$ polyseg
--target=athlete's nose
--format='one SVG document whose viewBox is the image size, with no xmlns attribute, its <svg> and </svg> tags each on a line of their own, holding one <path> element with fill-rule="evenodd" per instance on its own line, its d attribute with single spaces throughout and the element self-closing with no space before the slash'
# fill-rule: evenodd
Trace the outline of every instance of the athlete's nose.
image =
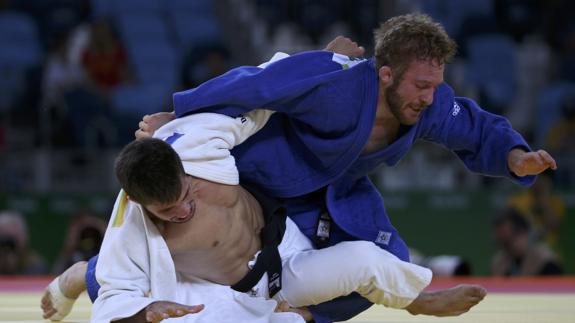
<svg viewBox="0 0 575 323">
<path fill-rule="evenodd" d="M 432 104 L 433 102 L 434 89 L 430 89 L 426 91 L 420 96 L 420 104 L 422 107 L 426 107 Z"/>
</svg>

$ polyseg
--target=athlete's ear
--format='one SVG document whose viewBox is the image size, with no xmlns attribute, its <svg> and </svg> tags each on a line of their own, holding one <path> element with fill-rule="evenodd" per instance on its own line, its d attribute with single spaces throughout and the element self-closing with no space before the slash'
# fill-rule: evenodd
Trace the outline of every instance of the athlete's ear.
<svg viewBox="0 0 575 323">
<path fill-rule="evenodd" d="M 386 87 L 390 85 L 393 81 L 392 72 L 390 67 L 388 66 L 383 66 L 379 69 L 378 73 L 379 79 L 382 86 Z"/>
</svg>

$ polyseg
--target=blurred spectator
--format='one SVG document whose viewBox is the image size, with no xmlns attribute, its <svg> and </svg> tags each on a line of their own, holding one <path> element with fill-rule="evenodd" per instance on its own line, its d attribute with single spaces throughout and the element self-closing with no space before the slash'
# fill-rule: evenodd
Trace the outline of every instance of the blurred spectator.
<svg viewBox="0 0 575 323">
<path fill-rule="evenodd" d="M 73 58 L 70 51 L 71 45 L 71 33 L 66 33 L 60 35 L 55 38 L 44 66 L 42 85 L 42 98 L 40 107 L 49 118 L 49 123 L 45 125 L 51 140 L 58 146 L 61 144 L 67 144 L 70 138 L 70 130 L 67 123 L 68 119 L 65 99 L 65 95 L 81 86 L 85 85 L 86 79 L 82 67 L 78 64 L 78 60 Z M 47 123 L 48 120 L 43 120 Z"/>
<path fill-rule="evenodd" d="M 64 244 L 59 256 L 54 265 L 53 270 L 53 274 L 59 274 L 77 262 L 82 261 L 86 261 L 98 254 L 104 235 L 106 228 L 106 222 L 102 219 L 88 213 L 82 212 L 73 218 L 70 223 Z"/>
<path fill-rule="evenodd" d="M 494 221 L 494 232 L 498 250 L 492 259 L 491 266 L 491 274 L 497 276 L 527 276 L 550 275 L 560 275 L 564 272 L 558 258 L 548 246 L 544 243 L 533 239 L 531 233 L 531 228 L 528 221 L 516 210 L 512 208 L 506 208 L 502 212 Z"/>
<path fill-rule="evenodd" d="M 113 146 L 117 140 L 116 129 L 112 123 L 112 114 L 110 106 L 110 97 L 114 89 L 128 79 L 127 74 L 128 66 L 125 52 L 109 21 L 104 18 L 91 23 L 87 43 L 81 54 L 80 62 L 86 76 L 86 86 L 77 88 L 66 93 L 65 98 L 67 113 L 73 128 L 75 143 L 82 147 Z M 78 48 L 74 46 L 69 50 L 73 51 Z"/>
<path fill-rule="evenodd" d="M 33 250 L 28 245 L 29 241 L 28 230 L 24 217 L 19 213 L 12 211 L 2 211 L 0 214 L 0 275 L 28 275 L 47 274 L 48 270 L 47 266 L 44 260 Z"/>
<path fill-rule="evenodd" d="M 571 95 L 566 98 L 562 107 L 562 116 L 550 129 L 546 139 L 546 146 L 557 158 L 558 163 L 564 166 L 558 169 L 556 179 L 556 183 L 559 187 L 568 189 L 572 188 L 575 183 L 575 171 L 571 165 L 575 165 L 575 146 L 573 143 L 575 139 L 575 95 Z"/>
<path fill-rule="evenodd" d="M 192 88 L 226 72 L 230 69 L 230 54 L 227 48 L 220 44 L 214 43 L 216 44 L 206 44 L 192 48 L 190 52 L 185 58 L 183 69 L 182 81 L 184 89 L 188 89 Z"/>
<path fill-rule="evenodd" d="M 89 40 L 86 48 L 82 54 L 82 64 L 89 79 L 96 88 L 103 94 L 107 96 L 113 88 L 127 80 L 127 60 L 125 51 L 108 20 L 102 19 L 92 23 L 90 30 Z"/>
<path fill-rule="evenodd" d="M 472 269 L 471 265 L 467 260 L 460 256 L 454 255 L 445 255 L 425 256 L 417 250 L 410 248 L 409 250 L 411 262 L 428 268 L 433 272 L 434 276 L 442 276 L 446 277 L 457 276 L 470 276 L 472 273 Z"/>
<path fill-rule="evenodd" d="M 532 33 L 539 29 L 541 24 L 541 3 L 537 0 L 494 0 L 495 13 L 499 25 L 503 31 L 514 37 L 515 41 L 521 41 L 525 35 Z"/>
<path fill-rule="evenodd" d="M 78 63 L 78 59 L 72 57 L 70 49 L 72 46 L 71 41 L 72 33 L 64 33 L 55 38 L 48 55 L 44 69 L 43 76 L 43 94 L 42 105 L 44 108 L 59 107 L 63 106 L 63 95 L 68 91 L 78 86 L 82 85 L 85 81 L 85 77 L 83 69 Z"/>
<path fill-rule="evenodd" d="M 560 52 L 560 77 L 571 82 L 575 82 L 575 22 L 571 21 L 569 25 L 565 28 L 561 51 Z"/>
<path fill-rule="evenodd" d="M 535 240 L 540 240 L 544 242 L 556 251 L 558 247 L 558 231 L 561 223 L 564 218 L 566 211 L 564 203 L 561 197 L 554 192 L 553 171 L 546 171 L 538 176 L 537 180 L 532 187 L 520 193 L 510 197 L 508 206 L 518 211 L 520 215 L 524 216 L 531 228 L 531 232 Z"/>
<path fill-rule="evenodd" d="M 8 9 L 10 6 L 10 0 L 0 0 L 0 11 L 2 11 Z"/>
<path fill-rule="evenodd" d="M 564 101 L 562 109 L 562 117 L 556 124 L 552 126 L 547 136 L 546 143 L 546 147 L 556 154 L 571 154 L 575 153 L 575 145 L 573 145 L 573 140 L 575 140 L 575 95 L 572 95 Z"/>
</svg>

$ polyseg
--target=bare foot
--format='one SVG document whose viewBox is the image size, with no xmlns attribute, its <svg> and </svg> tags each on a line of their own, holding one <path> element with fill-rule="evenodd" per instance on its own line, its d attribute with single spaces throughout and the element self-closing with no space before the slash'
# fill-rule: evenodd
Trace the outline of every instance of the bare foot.
<svg viewBox="0 0 575 323">
<path fill-rule="evenodd" d="M 410 314 L 415 315 L 421 314 L 437 316 L 458 316 L 468 311 L 482 300 L 486 295 L 486 291 L 483 287 L 476 285 L 471 285 L 463 284 L 449 289 L 432 292 L 423 292 L 409 305 L 405 308 Z"/>
<path fill-rule="evenodd" d="M 58 277 L 58 287 L 61 293 L 66 298 L 73 300 L 77 299 L 82 292 L 86 290 L 85 277 L 87 269 L 87 262 L 83 261 L 74 264 Z M 41 300 L 41 306 L 43 313 L 43 319 L 53 318 L 59 311 L 62 312 L 62 309 L 56 307 L 59 304 L 54 304 L 53 299 L 58 295 L 52 295 L 50 288 L 47 288 L 44 293 Z M 68 314 L 69 310 L 67 308 L 67 313 L 59 313 L 59 316 L 64 316 Z"/>
</svg>

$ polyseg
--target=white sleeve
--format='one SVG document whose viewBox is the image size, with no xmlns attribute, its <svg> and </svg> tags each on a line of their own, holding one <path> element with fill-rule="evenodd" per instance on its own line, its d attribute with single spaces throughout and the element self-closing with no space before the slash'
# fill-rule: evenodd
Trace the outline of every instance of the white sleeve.
<svg viewBox="0 0 575 323">
<path fill-rule="evenodd" d="M 274 111 L 263 109 L 258 109 L 236 117 L 232 117 L 215 113 L 196 113 L 170 121 L 155 132 L 153 137 L 161 139 L 169 143 L 179 155 L 187 174 L 222 184 L 239 185 L 239 176 L 234 159 L 229 150 L 240 144 L 265 126 Z M 264 68 L 276 61 L 290 56 L 284 53 L 276 53 L 268 62 L 262 63 L 259 67 Z"/>
<path fill-rule="evenodd" d="M 147 296 L 150 290 L 150 262 L 145 229 L 140 208 L 135 204 L 128 201 L 123 190 L 119 195 L 101 248 L 96 269 L 96 279 L 101 286 L 99 293 L 92 310 L 92 322 L 109 322 L 117 319 L 130 317 L 137 313 L 155 300 Z"/>
<path fill-rule="evenodd" d="M 239 175 L 235 164 L 235 160 L 229 151 L 244 141 L 263 127 L 274 112 L 269 110 L 260 109 L 234 118 L 225 115 L 214 113 L 198 113 L 173 120 L 156 131 L 153 137 L 161 139 L 171 144 L 174 149 L 179 155 L 187 174 L 215 182 L 231 185 L 239 185 Z"/>
</svg>

